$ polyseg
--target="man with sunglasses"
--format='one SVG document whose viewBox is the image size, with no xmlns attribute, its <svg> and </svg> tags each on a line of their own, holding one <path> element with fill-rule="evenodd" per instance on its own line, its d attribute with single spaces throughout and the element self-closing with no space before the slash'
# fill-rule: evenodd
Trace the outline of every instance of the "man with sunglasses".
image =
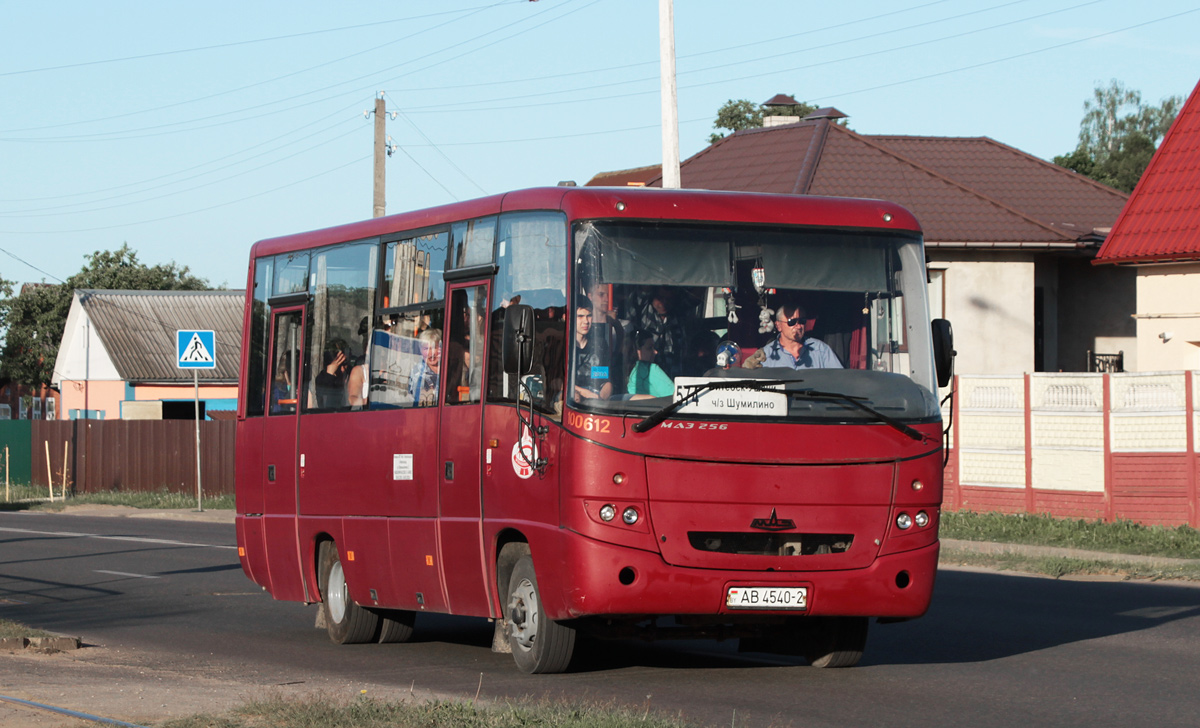
<svg viewBox="0 0 1200 728">
<path fill-rule="evenodd" d="M 777 338 L 765 346 L 750 359 L 760 361 L 762 367 L 783 367 L 795 369 L 816 368 L 843 368 L 837 356 L 828 345 L 817 339 L 807 336 L 808 320 L 804 307 L 796 304 L 782 303 L 776 312 L 775 327 L 778 333 Z M 749 360 L 746 366 L 752 369 L 753 365 Z"/>
</svg>

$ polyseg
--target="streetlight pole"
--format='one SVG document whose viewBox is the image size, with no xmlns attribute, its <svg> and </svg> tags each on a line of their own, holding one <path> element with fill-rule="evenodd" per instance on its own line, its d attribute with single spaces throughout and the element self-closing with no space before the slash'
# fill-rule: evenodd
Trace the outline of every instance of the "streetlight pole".
<svg viewBox="0 0 1200 728">
<path fill-rule="evenodd" d="M 673 0 L 659 0 L 660 57 L 661 100 L 662 110 L 662 188 L 667 189 L 677 189 L 681 186 L 678 127 L 677 96 L 673 20 Z"/>
</svg>

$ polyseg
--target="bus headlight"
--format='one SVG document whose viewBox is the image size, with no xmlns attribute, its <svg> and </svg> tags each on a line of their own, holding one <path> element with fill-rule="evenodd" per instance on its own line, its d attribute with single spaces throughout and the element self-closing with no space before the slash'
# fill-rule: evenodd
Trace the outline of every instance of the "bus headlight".
<svg viewBox="0 0 1200 728">
<path fill-rule="evenodd" d="M 625 524 L 632 525 L 638 521 L 639 517 L 638 511 L 632 507 L 627 507 L 622 514 L 622 518 Z"/>
<path fill-rule="evenodd" d="M 615 518 L 616 512 L 615 507 L 611 504 L 607 504 L 602 506 L 599 512 L 599 515 L 602 521 L 609 522 Z"/>
<path fill-rule="evenodd" d="M 902 530 L 908 530 L 913 524 L 913 519 L 909 514 L 902 512 L 896 517 L 896 525 Z"/>
<path fill-rule="evenodd" d="M 925 527 L 929 524 L 930 520 L 929 515 L 925 511 L 921 511 L 916 514 L 914 521 L 916 525 L 921 528 Z"/>
</svg>

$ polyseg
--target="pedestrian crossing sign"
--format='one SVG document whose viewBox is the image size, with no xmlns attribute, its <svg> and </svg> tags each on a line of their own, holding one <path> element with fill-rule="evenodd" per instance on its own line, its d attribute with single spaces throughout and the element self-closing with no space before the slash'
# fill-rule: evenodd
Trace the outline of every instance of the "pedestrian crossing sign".
<svg viewBox="0 0 1200 728">
<path fill-rule="evenodd" d="M 215 336 L 212 330 L 177 330 L 177 367 L 183 369 L 212 369 L 216 368 L 215 355 Z"/>
</svg>

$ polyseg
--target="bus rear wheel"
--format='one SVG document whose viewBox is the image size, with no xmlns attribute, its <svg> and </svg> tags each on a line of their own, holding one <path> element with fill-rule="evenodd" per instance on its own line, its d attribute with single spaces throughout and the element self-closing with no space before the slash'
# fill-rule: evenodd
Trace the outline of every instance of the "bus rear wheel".
<svg viewBox="0 0 1200 728">
<path fill-rule="evenodd" d="M 523 672 L 531 674 L 559 673 L 566 670 L 573 653 L 576 635 L 575 630 L 547 618 L 543 610 L 532 559 L 529 555 L 524 555 L 516 563 L 509 580 L 506 608 L 509 625 L 508 638 L 515 662 Z"/>
<path fill-rule="evenodd" d="M 804 655 L 812 666 L 820 668 L 835 668 L 852 667 L 858 664 L 864 651 L 868 633 L 869 620 L 865 617 L 837 617 L 822 619 L 820 624 L 808 634 L 804 651 Z"/>
<path fill-rule="evenodd" d="M 349 644 L 369 642 L 375 639 L 379 625 L 379 617 L 356 603 L 350 595 L 336 545 L 331 542 L 324 542 L 321 547 L 319 562 L 319 583 L 326 626 L 329 637 L 336 644 Z"/>
</svg>

